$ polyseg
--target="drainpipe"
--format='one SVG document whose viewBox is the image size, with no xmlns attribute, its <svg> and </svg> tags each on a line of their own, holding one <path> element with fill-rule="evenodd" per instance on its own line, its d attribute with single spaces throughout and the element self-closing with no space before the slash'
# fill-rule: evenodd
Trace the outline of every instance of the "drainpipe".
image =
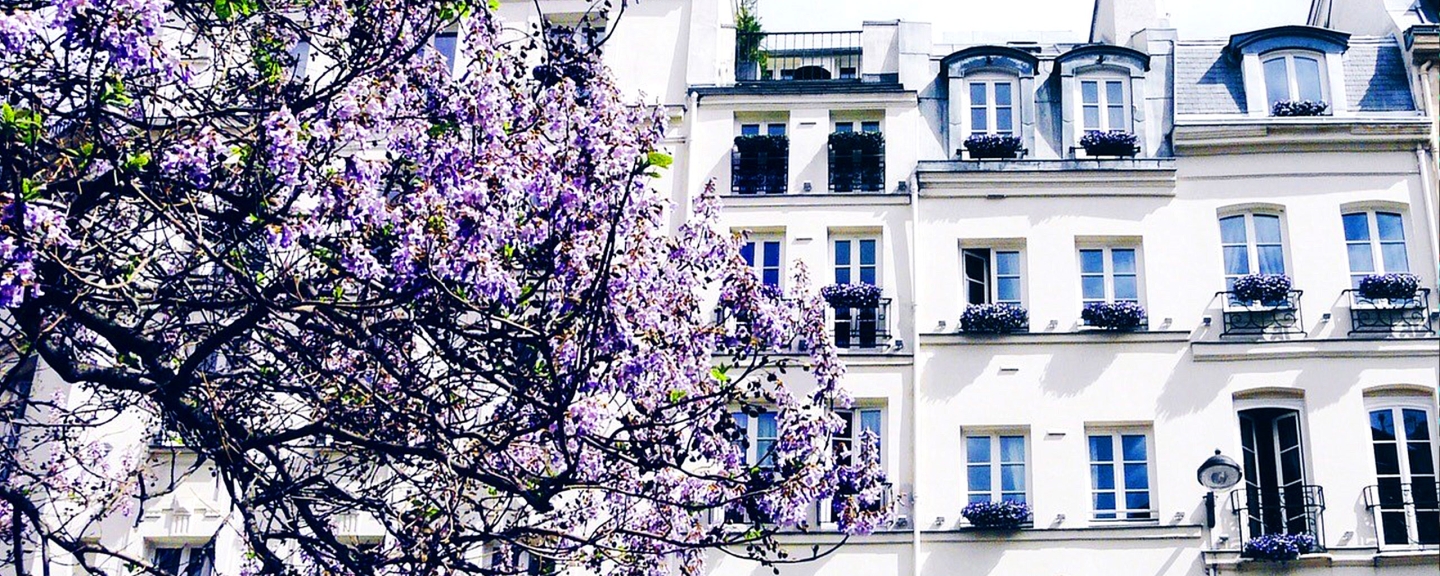
<svg viewBox="0 0 1440 576">
<path fill-rule="evenodd" d="M 1437 223 L 1436 204 L 1436 180 L 1437 176 L 1434 172 L 1433 160 L 1440 149 L 1440 129 L 1437 129 L 1437 122 L 1440 122 L 1440 107 L 1437 103 L 1431 87 L 1430 77 L 1434 72 L 1434 61 L 1424 63 L 1421 69 L 1422 77 L 1421 88 L 1426 104 L 1427 111 L 1431 116 L 1429 150 L 1427 155 L 1426 146 L 1417 145 L 1416 152 L 1419 167 L 1424 208 L 1429 228 L 1428 240 L 1431 260 L 1426 264 L 1431 267 L 1430 272 L 1440 273 L 1440 223 Z M 1440 285 L 1440 278 L 1437 278 L 1437 285 Z"/>
<path fill-rule="evenodd" d="M 918 261 L 916 257 L 918 233 L 918 172 L 912 171 L 916 176 L 910 188 L 911 222 L 909 234 L 910 238 L 910 271 L 912 336 L 911 389 L 910 405 L 911 439 L 911 462 L 912 484 L 910 513 L 912 538 L 912 576 L 921 576 L 920 557 L 920 519 L 918 515 L 918 499 L 919 485 L 918 464 L 921 453 L 919 444 L 921 435 L 919 421 L 920 380 L 918 371 L 919 347 L 918 291 Z"/>
</svg>

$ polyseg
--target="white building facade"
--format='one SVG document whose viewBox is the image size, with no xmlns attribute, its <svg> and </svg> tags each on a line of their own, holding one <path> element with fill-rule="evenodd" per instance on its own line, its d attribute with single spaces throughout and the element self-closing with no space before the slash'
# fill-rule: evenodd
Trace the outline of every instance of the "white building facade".
<svg viewBox="0 0 1440 576">
<path fill-rule="evenodd" d="M 831 315 L 856 400 L 852 429 L 877 431 L 894 498 L 896 521 L 874 535 L 843 538 L 818 510 L 814 529 L 780 537 L 798 552 L 846 543 L 818 561 L 779 568 L 785 575 L 998 576 L 1210 576 L 1224 572 L 1420 576 L 1440 568 L 1437 293 L 1437 202 L 1434 83 L 1425 27 L 1385 25 L 1380 18 L 1322 19 L 1318 0 L 1310 22 L 1209 40 L 1180 40 L 1149 0 L 1098 0 L 1090 35 L 1065 42 L 951 45 L 935 42 L 929 23 L 861 22 L 856 30 L 830 33 L 738 33 L 728 0 L 648 0 L 630 5 L 605 50 L 609 66 L 627 91 L 670 110 L 675 165 L 660 185 L 674 196 L 676 215 L 711 181 L 723 192 L 725 224 L 750 236 L 747 254 L 763 278 L 787 292 L 798 265 L 806 266 L 815 285 L 864 282 L 881 288 L 877 305 L 837 309 Z M 221 568 L 240 563 L 238 539 L 224 524 L 225 496 L 203 472 L 175 494 L 107 527 L 101 539 L 141 555 L 185 565 L 194 554 L 210 554 Z M 1319 548 L 1284 565 L 1241 558 L 1241 545 L 1256 535 L 1314 533 Z M 970 501 L 1024 501 L 1034 513 L 1018 530 L 977 529 L 960 514 Z M 579 0 L 524 1 L 505 0 L 501 13 L 516 24 L 584 14 L 591 2 Z M 1214 494 L 1213 515 L 1195 470 L 1218 450 L 1242 466 L 1243 480 Z M 1364 298 L 1355 290 L 1363 276 L 1413 273 L 1420 286 L 1401 298 Z M 1087 305 L 1123 303 L 1144 308 L 1139 326 L 1109 330 L 1083 318 Z M 1292 285 L 1273 298 L 1243 300 L 1234 293 L 1236 279 L 1259 273 L 1286 275 Z M 971 306 L 1024 311 L 1024 320 L 980 333 L 981 317 L 961 321 Z M 753 563 L 716 553 L 708 566 L 716 576 L 770 573 Z M 1276 116 L 1276 102 L 1324 101 L 1322 116 Z M 1109 150 L 1084 146 L 1087 133 L 1128 132 L 1135 140 Z M 156 466 L 185 468 L 183 452 L 156 450 Z M 380 529 L 357 517 L 352 528 L 358 542 L 378 537 Z M 771 425 L 757 417 L 744 423 L 758 446 Z M 983 151 L 975 134 L 1015 145 Z"/>
</svg>

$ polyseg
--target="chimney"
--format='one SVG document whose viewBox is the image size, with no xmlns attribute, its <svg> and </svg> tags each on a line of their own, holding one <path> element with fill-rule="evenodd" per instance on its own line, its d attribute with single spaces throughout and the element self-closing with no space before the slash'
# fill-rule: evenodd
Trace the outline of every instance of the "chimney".
<svg viewBox="0 0 1440 576">
<path fill-rule="evenodd" d="M 1161 11 L 1162 0 L 1095 0 L 1090 37 L 1090 42 L 1128 46 L 1134 34 L 1146 28 L 1168 28 L 1168 14 Z"/>
</svg>

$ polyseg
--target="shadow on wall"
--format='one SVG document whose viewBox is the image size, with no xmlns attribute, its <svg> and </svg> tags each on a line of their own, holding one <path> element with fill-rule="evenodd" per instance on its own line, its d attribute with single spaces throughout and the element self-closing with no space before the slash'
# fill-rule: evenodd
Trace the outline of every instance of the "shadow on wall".
<svg viewBox="0 0 1440 576">
<path fill-rule="evenodd" d="M 920 569 L 921 576 L 1110 576 L 1118 573 L 1157 576 L 1199 575 L 1203 573 L 1199 540 L 1171 541 L 1151 541 L 1131 539 L 1091 539 L 1089 540 L 1008 542 L 978 541 L 945 544 L 945 552 L 930 553 Z M 1134 552 L 1142 551 L 1155 553 L 1145 555 L 1138 562 Z"/>
<path fill-rule="evenodd" d="M 864 555 L 867 546 L 856 547 L 853 543 L 836 552 L 818 560 L 796 564 L 780 565 L 777 572 L 771 568 L 757 565 L 747 573 L 751 576 L 845 576 L 860 574 L 911 574 L 910 554 L 908 546 L 893 545 L 885 547 L 884 551 Z M 722 571 L 718 570 L 715 561 L 707 564 L 707 573 L 714 574 Z M 807 556 L 811 553 L 807 546 L 804 550 L 792 551 L 792 555 Z M 862 561 L 852 556 L 858 554 L 864 554 L 863 561 L 863 567 L 856 568 Z M 728 570 L 722 570 L 726 573 L 735 573 Z M 825 549 L 822 544 L 821 552 Z"/>
</svg>

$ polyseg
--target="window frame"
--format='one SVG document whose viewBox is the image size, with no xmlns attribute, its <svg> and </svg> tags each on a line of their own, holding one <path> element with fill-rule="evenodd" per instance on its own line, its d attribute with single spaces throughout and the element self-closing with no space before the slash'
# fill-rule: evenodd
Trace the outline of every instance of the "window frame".
<svg viewBox="0 0 1440 576">
<path fill-rule="evenodd" d="M 982 73 L 964 77 L 963 108 L 966 112 L 964 119 L 966 136 L 980 134 L 995 135 L 1000 134 L 1020 137 L 1021 127 L 1019 90 L 1020 84 L 1018 77 L 994 73 Z M 998 130 L 998 110 L 1003 108 L 996 102 L 997 84 L 1009 85 L 1010 91 L 1010 102 L 1007 107 L 1010 111 L 1010 129 L 1006 131 Z M 975 129 L 974 114 L 977 106 L 973 101 L 973 85 L 981 85 L 985 86 L 986 102 L 978 107 L 985 110 L 986 129 L 980 132 Z"/>
<path fill-rule="evenodd" d="M 1033 506 L 1031 495 L 1032 490 L 1031 459 L 1033 449 L 1028 429 L 1005 428 L 962 431 L 962 444 L 964 452 L 963 462 L 966 503 L 982 501 L 974 499 L 978 496 L 984 496 L 989 502 L 999 502 L 1017 491 L 1003 489 L 1003 476 L 999 470 L 1004 466 L 1017 464 L 1013 461 L 1004 461 L 1001 449 L 1002 438 L 1021 438 L 1022 458 L 1020 462 L 1023 478 L 1019 501 Z M 972 489 L 971 480 L 971 468 L 984 465 L 989 468 L 989 476 L 988 489 L 981 491 Z M 988 447 L 987 460 L 972 460 L 971 449 L 971 439 L 987 438 Z"/>
<path fill-rule="evenodd" d="M 767 284 L 783 291 L 785 284 L 786 261 L 785 256 L 785 239 L 783 233 L 778 234 L 753 234 L 741 244 L 741 254 L 743 259 L 748 250 L 751 256 L 747 259 L 747 263 L 763 284 Z M 765 246 L 773 243 L 776 247 L 776 260 L 773 266 L 765 259 Z M 766 281 L 765 273 L 768 269 L 775 272 L 776 281 L 772 284 Z"/>
<path fill-rule="evenodd" d="M 1372 422 L 1373 414 L 1382 411 L 1390 411 L 1395 429 L 1395 439 L 1387 442 L 1396 445 L 1397 473 L 1382 476 L 1398 478 L 1403 486 L 1413 485 L 1414 476 L 1410 457 L 1401 447 L 1412 442 L 1404 430 L 1403 415 L 1405 410 L 1417 410 L 1426 414 L 1430 451 L 1432 481 L 1440 483 L 1440 424 L 1437 420 L 1437 411 L 1434 404 L 1434 396 L 1407 395 L 1370 398 L 1364 404 L 1367 437 L 1372 459 L 1371 468 L 1377 491 L 1375 498 L 1380 499 L 1378 491 L 1382 475 L 1375 459 L 1375 449 L 1381 441 L 1375 440 Z M 1412 491 L 1409 503 L 1401 505 L 1406 522 L 1407 543 L 1391 544 L 1386 542 L 1385 529 L 1381 516 L 1382 512 L 1378 507 L 1369 509 L 1375 528 L 1376 546 L 1382 550 L 1428 550 L 1440 548 L 1440 542 L 1424 544 L 1418 542 L 1418 521 L 1416 508 Z"/>
<path fill-rule="evenodd" d="M 160 565 L 158 556 L 161 550 L 179 550 L 176 567 L 173 573 L 177 576 L 214 576 L 216 572 L 216 549 L 213 539 L 202 542 L 191 542 L 175 543 L 171 542 L 159 543 L 154 542 L 148 543 L 146 557 L 150 564 L 159 569 L 166 569 Z M 196 553 L 209 550 L 208 564 L 202 564 L 199 573 L 191 572 L 190 567 Z"/>
<path fill-rule="evenodd" d="M 1410 273 L 1410 257 L 1407 213 L 1397 208 L 1361 208 L 1342 210 L 1341 217 L 1342 236 L 1345 246 L 1348 275 L 1351 279 L 1352 288 L 1358 288 L 1359 279 L 1367 275 L 1393 273 Z M 1399 241 L 1385 240 L 1380 237 L 1379 214 L 1395 216 L 1399 219 L 1401 236 Z M 1350 252 L 1351 245 L 1363 244 L 1369 248 L 1371 271 L 1358 273 L 1354 268 Z M 1351 240 L 1345 228 L 1345 218 L 1355 215 L 1364 215 L 1366 222 L 1366 231 L 1369 237 L 1363 240 Z M 1403 252 L 1403 269 L 1390 270 L 1383 249 L 1386 244 L 1393 245 L 1399 243 Z"/>
<path fill-rule="evenodd" d="M 960 271 L 965 304 L 977 304 L 971 301 L 971 287 L 974 282 L 969 273 L 969 259 L 980 251 L 985 251 L 985 277 L 986 304 L 1009 304 L 1024 307 L 1027 299 L 1026 280 L 1027 259 L 1023 246 L 1004 245 L 962 246 Z M 1000 299 L 999 286 L 1002 277 L 1016 279 L 1018 299 Z M 1016 259 L 1017 274 L 1002 274 L 1000 270 L 1000 258 L 1002 254 L 1014 254 Z"/>
<path fill-rule="evenodd" d="M 874 280 L 873 285 L 883 287 L 883 261 L 882 254 L 884 246 L 882 237 L 880 233 L 860 233 L 848 234 L 831 234 L 829 240 L 829 259 L 831 271 L 831 277 L 835 283 L 840 283 L 838 271 L 843 267 L 838 261 L 839 253 L 838 246 L 839 242 L 851 242 L 848 261 L 844 266 L 848 271 L 849 281 L 844 283 L 865 283 L 859 279 L 863 276 L 863 270 L 868 267 L 873 269 Z M 874 263 L 870 265 L 866 265 L 861 262 L 861 244 L 865 241 L 871 241 L 875 242 Z"/>
<path fill-rule="evenodd" d="M 849 419 L 844 430 L 848 430 L 849 434 L 835 436 L 832 440 L 832 449 L 840 442 L 848 442 L 850 452 L 846 454 L 836 454 L 837 465 L 844 464 L 847 458 L 853 459 L 860 449 L 862 433 L 865 429 L 865 415 L 874 415 L 879 421 L 874 429 L 877 436 L 877 448 L 879 452 L 881 469 L 885 469 L 886 461 L 885 439 L 886 411 L 884 405 L 874 404 L 858 400 L 855 405 L 847 409 L 836 409 L 835 412 Z"/>
<path fill-rule="evenodd" d="M 1079 243 L 1076 248 L 1077 268 L 1079 274 L 1081 303 L 1082 307 L 1092 303 L 1108 303 L 1131 302 L 1144 306 L 1145 302 L 1143 254 L 1139 243 L 1121 242 L 1112 243 Z M 1122 275 L 1115 272 L 1113 252 L 1117 250 L 1128 250 L 1134 252 L 1134 267 L 1135 299 L 1118 299 L 1115 294 L 1115 277 Z M 1087 298 L 1085 294 L 1085 278 L 1096 276 L 1094 272 L 1086 272 L 1084 266 L 1084 253 L 1088 251 L 1100 251 L 1102 255 L 1102 269 L 1099 274 L 1102 279 L 1104 290 L 1104 299 Z"/>
<path fill-rule="evenodd" d="M 832 133 L 851 133 L 856 132 L 856 123 L 860 125 L 859 132 L 866 133 L 883 133 L 883 125 L 881 121 L 877 120 L 838 120 L 832 122 Z"/>
<path fill-rule="evenodd" d="M 1326 102 L 1331 102 L 1328 72 L 1327 58 L 1325 53 L 1298 49 L 1287 49 L 1269 52 L 1259 56 L 1261 84 L 1265 91 L 1267 110 L 1282 100 L 1300 100 L 1300 87 L 1297 72 L 1294 61 L 1297 57 L 1309 59 L 1315 61 L 1318 69 L 1319 99 Z M 1269 80 L 1265 68 L 1267 64 L 1278 60 L 1284 60 L 1287 83 L 1287 97 L 1280 99 L 1273 98 L 1270 92 Z"/>
<path fill-rule="evenodd" d="M 1226 290 L 1230 290 L 1235 279 L 1246 275 L 1263 273 L 1260 267 L 1260 249 L 1263 244 L 1259 241 L 1255 217 L 1272 217 L 1277 219 L 1280 237 L 1281 267 L 1280 274 L 1289 274 L 1290 262 L 1288 228 L 1284 212 L 1279 210 L 1238 210 L 1219 213 L 1216 225 L 1220 227 L 1220 236 L 1222 275 L 1225 279 Z M 1224 232 L 1224 221 L 1237 217 L 1243 218 L 1244 225 L 1247 272 L 1240 274 L 1231 274 L 1225 260 L 1225 248 L 1230 247 L 1237 247 L 1241 244 L 1226 243 Z M 1269 246 L 1273 244 L 1266 242 L 1262 246 Z"/>
<path fill-rule="evenodd" d="M 1085 430 L 1088 468 L 1090 472 L 1090 518 L 1092 522 L 1106 523 L 1117 522 L 1157 522 L 1159 518 L 1156 494 L 1157 483 L 1155 479 L 1156 464 L 1153 426 L 1122 426 L 1098 424 L 1087 426 Z M 1128 436 L 1138 436 L 1144 439 L 1146 458 L 1142 461 L 1125 459 L 1123 439 Z M 1108 461 L 1097 461 L 1090 441 L 1096 437 L 1108 437 L 1111 441 L 1112 459 Z M 1129 479 L 1124 467 L 1136 464 L 1143 464 L 1146 477 L 1146 485 L 1142 490 L 1129 487 Z M 1111 467 L 1112 488 L 1101 490 L 1096 484 L 1095 467 L 1107 464 Z M 1130 509 L 1128 495 L 1137 492 L 1143 492 L 1148 500 L 1148 507 L 1143 509 Z M 1115 508 L 1103 511 L 1097 507 L 1097 496 L 1107 491 L 1115 496 Z"/>
<path fill-rule="evenodd" d="M 1077 141 L 1087 133 L 1098 131 L 1123 131 L 1135 134 L 1132 100 L 1131 80 L 1129 76 L 1114 72 L 1100 71 L 1082 74 L 1076 78 L 1075 87 L 1076 124 L 1080 127 L 1076 132 Z M 1087 124 L 1085 114 L 1087 104 L 1085 100 L 1085 83 L 1096 83 L 1097 99 L 1095 105 L 1098 109 L 1097 126 L 1092 127 Z M 1110 102 L 1108 87 L 1111 82 L 1120 85 L 1120 103 Z M 1119 107 L 1122 118 L 1120 127 L 1112 126 L 1109 109 Z"/>
</svg>

